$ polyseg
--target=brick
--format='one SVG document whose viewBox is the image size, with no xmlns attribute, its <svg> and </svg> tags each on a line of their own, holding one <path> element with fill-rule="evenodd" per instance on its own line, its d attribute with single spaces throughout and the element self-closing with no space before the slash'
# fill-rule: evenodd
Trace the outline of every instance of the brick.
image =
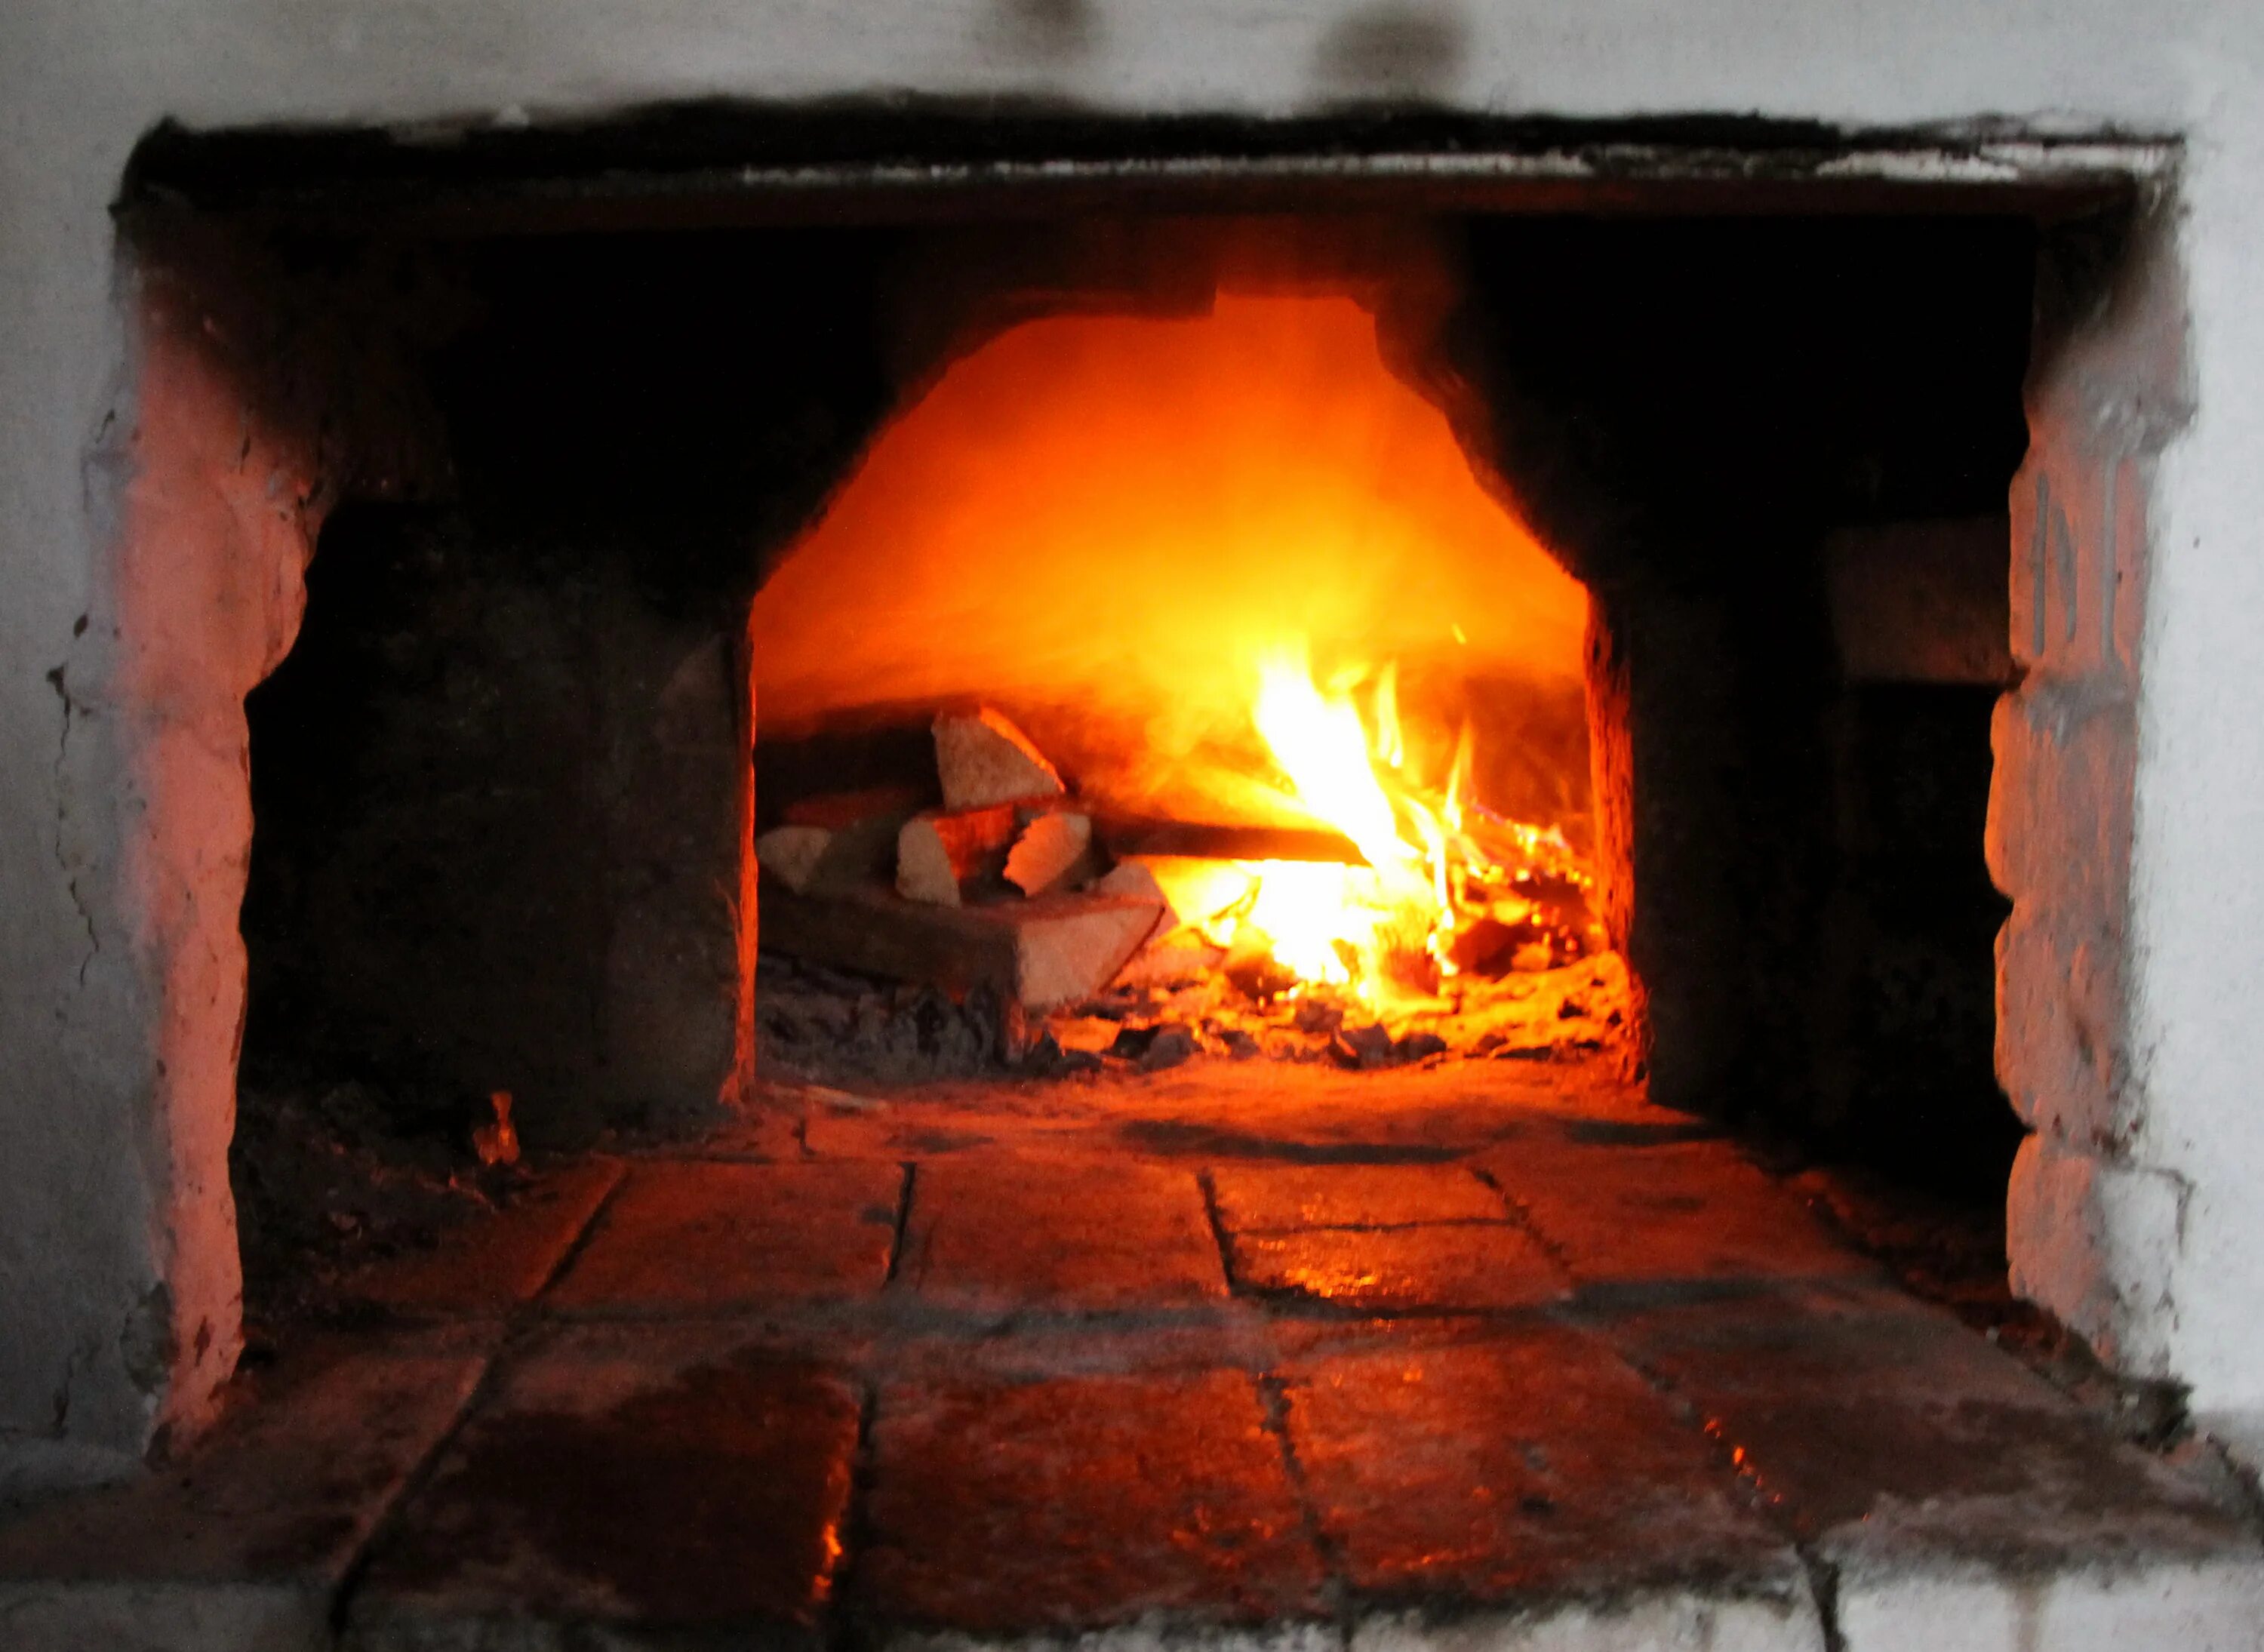
<svg viewBox="0 0 2264 1652">
<path fill-rule="evenodd" d="M 464 1228 L 449 1231 L 437 1248 L 387 1259 L 345 1282 L 341 1294 L 410 1315 L 490 1315 L 502 1313 L 529 1301 L 550 1278 L 623 1174 L 619 1161 L 601 1160 L 568 1166 L 524 1192 L 499 1210 Z"/>
<path fill-rule="evenodd" d="M 728 1332 L 667 1327 L 566 1327 L 512 1366 L 442 1455 L 429 1482 L 403 1508 L 349 1606 L 349 1644 L 373 1652 L 455 1647 L 561 1648 L 706 1634 L 813 1648 L 842 1545 L 860 1406 L 857 1389 L 824 1366 L 750 1345 Z"/>
<path fill-rule="evenodd" d="M 1114 1161 L 978 1153 L 927 1162 L 918 1171 L 899 1280 L 934 1302 L 980 1312 L 1116 1310 L 1216 1301 L 1227 1295 L 1223 1265 L 1197 1180 L 1192 1171 Z"/>
<path fill-rule="evenodd" d="M 1462 1221 L 1500 1221 L 1506 1214 L 1500 1195 L 1460 1164 L 1431 1165 L 1221 1166 L 1209 1174 L 1222 1220 L 1234 1233 L 1317 1228 L 1390 1226 Z"/>
<path fill-rule="evenodd" d="M 1639 1148 L 1578 1146 L 1536 1136 L 1490 1152 L 1479 1161 L 1556 1252 L 1578 1286 L 1615 1282 L 1876 1275 L 1876 1265 L 1826 1234 L 1800 1196 L 1771 1179 L 1723 1141 L 1700 1141 Z"/>
<path fill-rule="evenodd" d="M 882 1620 L 976 1632 L 1090 1629 L 1163 1615 L 1179 1623 L 1237 1624 L 1323 1616 L 1322 1569 L 1252 1380 L 1240 1372 L 1208 1372 L 885 1389 L 874 1428 L 874 1477 L 866 1519 L 873 1539 L 856 1576 L 860 1608 Z"/>
<path fill-rule="evenodd" d="M 1289 1364 L 1287 1395 L 1289 1436 L 1324 1528 L 1355 1590 L 1389 1597 L 1432 1591 L 1471 1604 L 1542 1603 L 1583 1593 L 1638 1596 L 1656 1590 L 1739 1595 L 1791 1605 L 1802 1597 L 1801 1569 L 1789 1545 L 1743 1500 L 1736 1476 L 1696 1428 L 1678 1419 L 1640 1377 L 1599 1341 L 1568 1327 L 1545 1326 L 1459 1342 L 1387 1334 L 1354 1351 L 1310 1353 Z"/>
<path fill-rule="evenodd" d="M 76 1652 L 95 1648 L 171 1652 L 294 1652 L 330 1646 L 330 1617 L 335 1594 L 378 1523 L 470 1395 L 486 1365 L 486 1351 L 474 1340 L 400 1337 L 322 1341 L 268 1373 L 185 1462 L 123 1484 L 39 1506 L 0 1530 L 0 1640 L 13 1652 Z"/>
<path fill-rule="evenodd" d="M 584 1251 L 545 1296 L 547 1305 L 562 1311 L 645 1312 L 744 1310 L 875 1294 L 887 1279 L 903 1172 L 894 1163 L 847 1162 L 775 1164 L 661 1161 L 636 1165 L 599 1221 Z"/>
<path fill-rule="evenodd" d="M 2170 1373 L 2168 1297 L 2187 1219 L 2179 1181 L 2166 1174 L 2094 1158 L 2048 1134 L 2024 1140 L 2016 1156 L 2007 1194 L 2007 1243 L 2014 1292 L 2048 1308 L 2077 1332 L 2112 1366 L 2130 1375 L 2162 1377 Z"/>
<path fill-rule="evenodd" d="M 1326 1228 L 1277 1234 L 1238 1235 L 1231 1241 L 1237 1287 L 1292 1295 L 1360 1311 L 1419 1310 L 1463 1312 L 1527 1308 L 1562 1300 L 1567 1293 L 1562 1274 L 1549 1257 L 1528 1235 L 1507 1224 L 1461 1223 L 1397 1228 Z"/>
<path fill-rule="evenodd" d="M 2093 1139 L 2121 1137 L 2135 1121 L 2136 1089 L 2118 1083 L 2117 1055 L 2122 1046 L 2119 942 L 2104 924 L 2086 924 L 2079 915 L 2038 897 L 2019 902 L 1996 938 L 1994 1063 L 1999 1083 L 2018 1118 L 2030 1128 Z"/>
<path fill-rule="evenodd" d="M 2058 909 L 2119 934 L 2128 874 L 2137 741 L 2136 701 L 2086 685 L 2031 684 L 1999 699 L 1992 719 L 1992 776 L 1985 844 L 1991 876 L 2014 899 L 2046 898 Z"/>
<path fill-rule="evenodd" d="M 1883 1288 L 1835 1286 L 1647 1310 L 1606 1324 L 1601 1332 L 1695 1410 L 1794 1529 L 1814 1537 L 1861 1532 L 1871 1551 L 1919 1568 L 1938 1558 L 1977 1555 L 2043 1574 L 2119 1555 L 2215 1554 L 2229 1540 L 2246 1541 L 2221 1489 L 2116 1440 L 2101 1422 L 1948 1316 Z"/>
</svg>

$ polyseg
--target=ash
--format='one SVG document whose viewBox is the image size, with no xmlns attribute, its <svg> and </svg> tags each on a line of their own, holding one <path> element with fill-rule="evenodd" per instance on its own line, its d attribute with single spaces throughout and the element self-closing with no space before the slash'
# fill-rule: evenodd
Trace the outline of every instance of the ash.
<svg viewBox="0 0 2264 1652">
<path fill-rule="evenodd" d="M 764 1070 L 830 1083 L 899 1084 L 989 1076 L 1070 1081 L 1105 1072 L 1155 1072 L 1193 1061 L 1314 1062 L 1356 1071 L 1489 1060 L 1543 1061 L 1586 1059 L 1610 1050 L 1628 1055 L 1629 975 L 1618 953 L 1605 951 L 1557 967 L 1448 981 L 1438 992 L 1405 996 L 1380 1012 L 1349 991 L 1243 968 L 1205 970 L 1181 980 L 1118 985 L 1045 1015 L 1026 1013 L 983 989 L 958 999 L 931 985 L 902 983 L 766 953 L 756 976 L 758 1060 Z"/>
</svg>

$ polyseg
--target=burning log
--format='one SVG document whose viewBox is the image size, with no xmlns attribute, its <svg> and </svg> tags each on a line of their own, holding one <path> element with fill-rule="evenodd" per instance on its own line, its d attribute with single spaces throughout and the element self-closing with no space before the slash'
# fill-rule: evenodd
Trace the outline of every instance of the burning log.
<svg viewBox="0 0 2264 1652">
<path fill-rule="evenodd" d="M 1095 819 L 1095 833 L 1113 857 L 1146 856 L 1223 861 L 1301 861 L 1348 865 L 1365 865 L 1365 857 L 1349 837 L 1327 829 L 1197 822 L 1105 815 Z"/>
<path fill-rule="evenodd" d="M 1025 1010 L 1041 1011 L 1089 998 L 1107 986 L 1153 930 L 1162 912 L 1157 902 L 1136 897 L 1069 893 L 982 906 L 949 906 L 906 902 L 887 889 L 874 888 L 837 895 L 810 895 L 777 889 L 764 901 L 760 914 L 761 945 L 780 954 L 899 980 L 932 983 L 958 996 L 986 985 Z"/>
<path fill-rule="evenodd" d="M 985 707 L 970 714 L 947 714 L 935 720 L 933 733 L 938 772 L 946 811 L 959 811 L 1063 795 L 1066 788 L 1054 767 L 1012 723 L 994 710 Z"/>
<path fill-rule="evenodd" d="M 954 812 L 925 811 L 904 822 L 896 836 L 896 889 L 908 900 L 945 907 L 961 906 L 965 885 L 1001 873 L 1018 829 L 1017 812 L 1010 803 Z"/>
</svg>

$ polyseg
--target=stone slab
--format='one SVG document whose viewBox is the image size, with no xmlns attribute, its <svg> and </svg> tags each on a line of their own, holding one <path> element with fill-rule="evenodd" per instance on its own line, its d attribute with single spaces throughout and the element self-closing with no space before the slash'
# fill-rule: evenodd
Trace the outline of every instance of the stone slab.
<svg viewBox="0 0 2264 1652">
<path fill-rule="evenodd" d="M 853 1583 L 860 1610 L 882 1622 L 977 1633 L 1080 1631 L 1144 1620 L 1209 1625 L 1322 1617 L 1323 1569 L 1252 1378 L 1239 1371 L 1213 1371 L 883 1389 L 874 1430 L 874 1476 L 864 1521 L 872 1537 Z"/>
<path fill-rule="evenodd" d="M 13 1652 L 288 1652 L 330 1646 L 333 1597 L 379 1522 L 469 1398 L 488 1362 L 484 1347 L 474 1339 L 395 1336 L 321 1340 L 242 1388 L 230 1416 L 184 1463 L 116 1486 L 39 1504 L 0 1525 L 0 1643 Z"/>
<path fill-rule="evenodd" d="M 2085 1569 L 2057 1576 L 2009 1576 L 1976 1566 L 1916 1572 L 1901 1564 L 1876 1569 L 1835 1547 L 1828 1554 L 1838 1569 L 1837 1619 L 1844 1652 L 2132 1652 L 2138 1648 L 2179 1652 L 2250 1652 L 2264 1643 L 2264 1563 L 2255 1555 L 2210 1561 Z"/>
<path fill-rule="evenodd" d="M 1501 1221 L 1506 1214 L 1501 1194 L 1459 1163 L 1431 1165 L 1223 1165 L 1208 1173 L 1222 1222 L 1235 1233 L 1342 1227 L 1380 1227 L 1454 1221 Z"/>
<path fill-rule="evenodd" d="M 601 1216 L 583 1250 L 543 1298 L 560 1312 L 728 1313 L 873 1295 L 887 1279 L 904 1173 L 898 1164 L 871 1162 L 756 1163 L 655 1160 L 635 1165 Z"/>
<path fill-rule="evenodd" d="M 1228 1293 L 1223 1263 L 1194 1170 L 1116 1160 L 976 1152 L 920 1163 L 917 1174 L 898 1283 L 927 1301 L 977 1312 L 1100 1312 L 1191 1306 L 1223 1301 Z"/>
<path fill-rule="evenodd" d="M 983 1634 L 961 1630 L 919 1630 L 897 1627 L 874 1638 L 874 1644 L 891 1652 L 1342 1652 L 1343 1641 L 1332 1625 L 1299 1619 L 1232 1627 L 1211 1625 L 1193 1628 L 1162 1619 L 1151 1619 L 1097 1629 L 1035 1634 L 1009 1631 Z"/>
<path fill-rule="evenodd" d="M 388 1258 L 345 1282 L 341 1294 L 409 1315 L 475 1315 L 504 1313 L 528 1302 L 548 1282 L 624 1173 L 619 1160 L 596 1160 L 563 1168 L 485 1219 L 446 1234 L 437 1248 Z"/>
<path fill-rule="evenodd" d="M 1424 1596 L 1537 1610 L 1566 1599 L 1672 1591 L 1701 1599 L 1761 1599 L 1774 1611 L 1796 1612 L 1805 1587 L 1798 1557 L 1755 1508 L 1723 1455 L 1598 1340 L 1567 1327 L 1548 1325 L 1457 1341 L 1380 1330 L 1365 1346 L 1294 1358 L 1286 1372 L 1289 1438 L 1322 1525 L 1352 1587 L 1374 1598 L 1405 1601 Z"/>
<path fill-rule="evenodd" d="M 1644 1147 L 1586 1144 L 1534 1134 L 1490 1151 L 1477 1161 L 1561 1257 L 1578 1285 L 1689 1279 L 1880 1277 L 1876 1264 L 1832 1236 L 1808 1209 L 1803 1198 L 1768 1177 L 1722 1141 L 1695 1141 Z"/>
<path fill-rule="evenodd" d="M 1458 1610 L 1433 1614 L 1388 1612 L 1367 1614 L 1353 1623 L 1347 1652 L 1828 1652 L 1823 1624 L 1808 1588 L 1796 1583 L 1783 1594 L 1748 1598 L 1715 1598 L 1676 1590 L 1622 1593 L 1598 1602 L 1566 1601 L 1513 1612 Z"/>
<path fill-rule="evenodd" d="M 702 1634 L 739 1644 L 814 1645 L 842 1548 L 861 1402 L 857 1388 L 827 1367 L 751 1345 L 721 1327 L 564 1327 L 506 1370 L 381 1541 L 349 1608 L 347 1644 L 366 1650 L 505 1645 L 513 1648 L 668 1644 Z"/>
<path fill-rule="evenodd" d="M 1360 1312 L 1472 1312 L 1527 1308 L 1564 1300 L 1570 1295 L 1556 1264 L 1527 1233 L 1507 1224 L 1458 1224 L 1391 1228 L 1322 1228 L 1290 1233 L 1236 1235 L 1230 1241 L 1237 1289 L 1295 1298 Z"/>
<path fill-rule="evenodd" d="M 2118 1441 L 2101 1421 L 1947 1315 L 1883 1288 L 1839 1286 L 1655 1309 L 1603 1324 L 1601 1332 L 1695 1409 L 1792 1529 L 1828 1542 L 1859 1542 L 1876 1569 L 1924 1571 L 1945 1557 L 1979 1558 L 2034 1576 L 2098 1564 L 2147 1564 L 2254 1552 L 2254 1542 L 2225 1483 Z"/>
</svg>

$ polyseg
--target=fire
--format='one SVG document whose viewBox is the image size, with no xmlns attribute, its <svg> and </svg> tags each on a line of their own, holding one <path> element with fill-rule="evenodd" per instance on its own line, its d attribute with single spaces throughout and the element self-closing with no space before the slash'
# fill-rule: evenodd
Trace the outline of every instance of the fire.
<svg viewBox="0 0 2264 1652">
<path fill-rule="evenodd" d="M 1375 696 L 1376 728 L 1371 734 L 1346 686 L 1325 692 L 1315 685 L 1303 645 L 1272 650 L 1259 659 L 1252 718 L 1297 805 L 1317 822 L 1341 831 L 1366 859 L 1365 867 L 1273 861 L 1252 869 L 1260 880 L 1248 923 L 1269 939 L 1275 960 L 1306 980 L 1354 986 L 1372 996 L 1384 976 L 1379 963 L 1393 936 L 1430 935 L 1440 910 L 1420 847 L 1403 835 L 1402 815 L 1378 771 L 1377 757 L 1389 767 L 1404 762 L 1404 744 L 1397 714 L 1396 672 L 1382 677 Z"/>
<path fill-rule="evenodd" d="M 1366 865 L 1282 861 L 1241 863 L 1251 885 L 1211 931 L 1221 944 L 1261 940 L 1276 963 L 1306 982 L 1348 988 L 1373 1009 L 1424 996 L 1440 980 L 1460 973 L 1454 942 L 1465 925 L 1505 911 L 1517 922 L 1531 918 L 1537 903 L 1513 888 L 1542 870 L 1585 886 L 1561 835 L 1506 822 L 1497 822 L 1495 853 L 1478 843 L 1467 792 L 1475 751 L 1469 726 L 1462 725 L 1442 790 L 1428 793 L 1412 774 L 1399 708 L 1396 666 L 1375 673 L 1364 716 L 1355 692 L 1372 674 L 1358 666 L 1340 673 L 1325 690 L 1313 679 L 1307 647 L 1301 642 L 1268 649 L 1257 657 L 1252 718 L 1296 809 L 1352 842 Z"/>
<path fill-rule="evenodd" d="M 767 577 L 750 618 L 758 741 L 772 746 L 925 723 L 938 707 L 981 704 L 1007 718 L 1048 757 L 1095 818 L 1266 833 L 1324 826 L 1355 846 L 1346 861 L 1234 860 L 1186 851 L 1143 856 L 1186 930 L 1179 950 L 1251 1000 L 1337 996 L 1419 1017 L 1484 996 L 1476 984 L 1563 966 L 1594 949 L 1584 871 L 1560 830 L 1584 837 L 1589 810 L 1582 644 L 1587 595 L 1474 472 L 1443 412 L 1386 365 L 1374 318 L 1350 298 L 1228 293 L 1200 317 L 1063 316 L 1008 329 L 960 359 L 884 428 L 826 511 Z"/>
<path fill-rule="evenodd" d="M 1288 777 L 1298 802 L 1317 819 L 1345 833 L 1380 873 L 1397 870 L 1413 851 L 1402 838 L 1393 806 L 1370 758 L 1370 738 L 1357 708 L 1346 692 L 1324 694 L 1313 683 L 1302 651 L 1281 650 L 1261 660 L 1252 717 L 1273 757 Z M 1380 713 L 1379 729 L 1390 752 L 1403 749 L 1395 710 Z M 1390 706 L 1390 678 L 1378 696 L 1380 706 Z"/>
</svg>

